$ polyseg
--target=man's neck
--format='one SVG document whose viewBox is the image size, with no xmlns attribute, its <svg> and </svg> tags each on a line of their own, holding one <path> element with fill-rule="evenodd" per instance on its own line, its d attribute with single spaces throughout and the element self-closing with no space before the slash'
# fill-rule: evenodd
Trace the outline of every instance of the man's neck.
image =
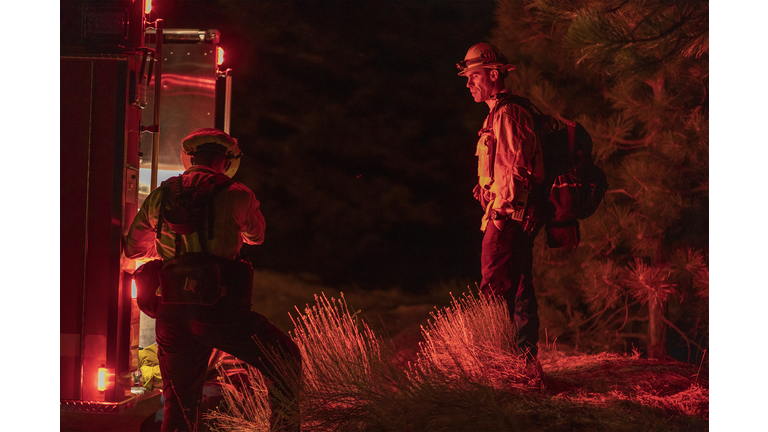
<svg viewBox="0 0 768 432">
<path fill-rule="evenodd" d="M 203 164 L 195 164 L 197 165 L 193 165 L 186 171 L 209 171 L 215 174 L 223 174 L 225 170 L 217 169 L 213 167 Z"/>
<path fill-rule="evenodd" d="M 504 93 L 508 92 L 505 88 L 501 88 L 496 91 L 490 98 L 485 101 L 489 108 L 489 110 L 493 110 L 493 109 L 496 105 L 498 102 L 498 97 L 500 93 Z"/>
</svg>

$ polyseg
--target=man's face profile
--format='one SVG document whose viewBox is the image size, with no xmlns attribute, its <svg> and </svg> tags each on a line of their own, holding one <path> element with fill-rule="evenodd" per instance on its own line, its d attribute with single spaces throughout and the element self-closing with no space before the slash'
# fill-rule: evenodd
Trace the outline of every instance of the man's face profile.
<svg viewBox="0 0 768 432">
<path fill-rule="evenodd" d="M 494 81 L 492 78 L 491 73 L 497 73 L 497 71 L 485 68 L 481 68 L 476 70 L 468 72 L 466 75 L 467 79 L 467 85 L 473 97 L 475 102 L 483 102 L 489 99 L 493 95 Z"/>
</svg>

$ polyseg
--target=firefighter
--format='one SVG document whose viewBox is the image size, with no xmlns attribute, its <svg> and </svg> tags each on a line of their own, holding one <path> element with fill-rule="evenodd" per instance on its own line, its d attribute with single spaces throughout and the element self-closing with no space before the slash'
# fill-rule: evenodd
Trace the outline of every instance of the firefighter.
<svg viewBox="0 0 768 432">
<path fill-rule="evenodd" d="M 233 274 L 222 275 L 222 279 L 242 281 L 228 284 L 226 293 L 212 305 L 170 304 L 160 303 L 157 310 L 156 335 L 164 398 L 162 431 L 196 431 L 200 420 L 200 402 L 209 359 L 214 348 L 224 351 L 257 368 L 271 381 L 270 398 L 273 408 L 273 425 L 290 423 L 298 430 L 298 405 L 298 381 L 301 358 L 299 349 L 292 339 L 261 314 L 251 310 L 252 269 L 247 265 L 247 277 Z M 265 225 L 259 202 L 251 191 L 241 183 L 233 182 L 216 194 L 213 199 L 213 236 L 202 235 L 207 253 L 235 262 L 243 243 L 258 245 L 264 241 Z M 186 169 L 181 177 L 184 188 L 193 187 L 217 175 L 226 174 L 231 177 L 239 164 L 240 151 L 235 139 L 218 129 L 198 129 L 182 140 L 182 158 Z M 134 220 L 125 239 L 125 254 L 127 258 L 145 260 L 159 257 L 165 264 L 177 254 L 176 235 L 167 223 L 158 223 L 164 188 L 154 190 L 146 199 Z M 201 251 L 200 233 L 179 236 L 184 253 Z M 279 370 L 293 371 L 292 377 L 281 374 Z M 157 236 L 155 226 L 161 232 Z"/>
<path fill-rule="evenodd" d="M 540 143 L 535 133 L 532 115 L 517 104 L 508 103 L 507 97 L 511 96 L 504 83 L 509 71 L 516 69 L 497 48 L 487 43 L 479 43 L 469 49 L 463 61 L 457 64 L 459 75 L 467 78 L 467 85 L 476 103 L 487 103 L 490 111 L 483 124 L 476 150 L 478 161 L 478 183 L 474 189 L 475 198 L 479 200 L 484 210 L 481 225 L 484 236 L 482 242 L 480 291 L 485 295 L 500 296 L 505 299 L 518 331 L 518 346 L 533 370 L 540 375 L 540 366 L 537 359 L 539 332 L 538 306 L 532 281 L 532 265 L 534 240 L 539 228 L 532 216 L 541 195 L 540 184 L 544 181 L 543 156 Z"/>
</svg>

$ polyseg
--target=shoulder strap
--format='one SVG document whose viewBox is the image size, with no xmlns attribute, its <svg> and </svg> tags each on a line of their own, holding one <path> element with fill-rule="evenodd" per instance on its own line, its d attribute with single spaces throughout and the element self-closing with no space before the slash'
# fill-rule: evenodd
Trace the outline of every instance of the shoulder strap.
<svg viewBox="0 0 768 432">
<path fill-rule="evenodd" d="M 527 98 L 517 95 L 511 94 L 507 94 L 506 98 L 509 103 L 513 103 L 520 106 L 528 111 L 534 118 L 538 115 L 543 115 L 543 112 L 536 106 Z"/>
<path fill-rule="evenodd" d="M 167 190 L 171 192 L 171 195 L 174 195 L 174 188 L 175 190 L 175 195 L 178 196 L 183 192 L 183 175 L 176 176 L 176 181 L 174 182 L 173 187 L 168 187 Z M 175 258 L 179 258 L 180 254 L 181 246 L 182 235 L 176 232 L 175 239 L 175 252 L 174 254 Z M 161 213 L 162 211 L 165 206 L 161 207 Z"/>
<path fill-rule="evenodd" d="M 493 109 L 489 113 L 487 118 L 488 120 L 487 125 L 478 132 L 478 136 L 480 136 L 484 133 L 492 133 L 493 129 L 493 121 L 495 116 L 499 109 L 511 102 L 510 97 L 514 96 L 509 93 L 505 92 L 500 92 L 493 96 L 497 101 Z"/>
<path fill-rule="evenodd" d="M 569 158 L 572 165 L 576 165 L 576 157 L 575 138 L 575 134 L 576 122 L 566 122 L 566 125 L 568 134 L 568 138 Z"/>
<path fill-rule="evenodd" d="M 210 177 L 208 180 L 215 185 L 214 189 L 208 198 L 208 202 L 206 204 L 208 208 L 207 220 L 207 232 L 209 240 L 213 239 L 214 233 L 215 207 L 214 209 L 213 202 L 214 198 L 219 192 L 228 188 L 228 187 L 235 182 L 230 178 L 222 174 Z M 200 235 L 201 248 L 204 242 L 204 241 Z"/>
<path fill-rule="evenodd" d="M 161 202 L 159 208 L 157 223 L 155 227 L 156 236 L 157 240 L 161 238 L 162 226 L 164 222 L 164 209 L 170 200 L 173 193 L 172 187 L 175 179 L 176 187 L 184 187 L 180 185 L 182 178 L 181 174 L 180 176 L 170 178 L 161 183 L 160 188 L 162 193 Z"/>
<path fill-rule="evenodd" d="M 499 107 L 510 104 L 516 105 L 522 108 L 531 116 L 533 123 L 534 133 L 539 140 L 540 146 L 538 151 L 543 152 L 543 135 L 544 131 L 542 123 L 550 116 L 545 115 L 542 111 L 527 98 L 507 92 L 497 94 L 499 100 L 496 106 Z M 540 186 L 532 188 L 532 195 L 529 195 L 529 199 L 539 200 L 546 199 L 542 197 L 550 192 L 547 189 Z M 531 173 L 533 173 L 534 168 L 534 159 L 531 162 Z M 569 134 L 574 133 L 570 129 Z M 546 183 L 545 181 L 542 185 Z"/>
</svg>

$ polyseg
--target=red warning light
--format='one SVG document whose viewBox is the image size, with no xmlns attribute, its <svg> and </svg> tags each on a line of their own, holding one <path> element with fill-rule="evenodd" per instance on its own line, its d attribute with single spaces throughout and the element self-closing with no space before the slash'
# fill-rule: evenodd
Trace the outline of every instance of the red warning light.
<svg viewBox="0 0 768 432">
<path fill-rule="evenodd" d="M 105 391 L 107 386 L 106 383 L 107 369 L 103 366 L 98 369 L 98 376 L 97 389 L 100 391 Z"/>
<path fill-rule="evenodd" d="M 219 47 L 217 47 L 217 66 L 221 66 L 224 62 L 224 52 L 223 48 Z"/>
</svg>

